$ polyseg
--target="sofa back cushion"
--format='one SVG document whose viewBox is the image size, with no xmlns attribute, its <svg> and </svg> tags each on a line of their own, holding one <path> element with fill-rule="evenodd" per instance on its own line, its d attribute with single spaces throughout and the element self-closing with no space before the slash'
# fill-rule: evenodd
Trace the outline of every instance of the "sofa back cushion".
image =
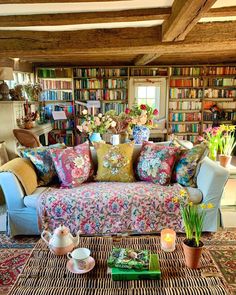
<svg viewBox="0 0 236 295">
<path fill-rule="evenodd" d="M 111 145 L 98 142 L 94 144 L 97 152 L 98 166 L 97 175 L 95 179 L 98 181 L 105 181 L 128 182 L 132 182 L 135 180 L 134 176 L 132 159 L 134 146 L 133 142 L 123 144 L 115 145 Z"/>
<path fill-rule="evenodd" d="M 58 182 L 57 174 L 50 154 L 50 149 L 53 148 L 62 149 L 66 148 L 65 144 L 59 144 L 61 143 L 49 146 L 43 146 L 34 148 L 30 148 L 22 147 L 18 148 L 18 152 L 21 157 L 29 159 L 34 165 L 36 169 L 37 174 L 40 181 L 40 185 L 46 185 L 52 182 Z"/>
<path fill-rule="evenodd" d="M 59 178 L 63 187 L 73 188 L 88 180 L 93 173 L 93 166 L 88 142 L 83 143 L 74 147 L 68 147 L 65 149 L 51 149 L 50 152 L 52 158 Z"/>
<path fill-rule="evenodd" d="M 163 146 L 157 145 L 153 143 L 145 142 L 142 147 L 140 155 L 138 159 L 136 168 L 137 176 L 140 180 L 149 181 L 149 182 L 158 183 L 162 185 L 166 185 L 170 183 L 172 172 L 177 156 L 178 156 L 179 148 L 173 147 Z"/>
</svg>

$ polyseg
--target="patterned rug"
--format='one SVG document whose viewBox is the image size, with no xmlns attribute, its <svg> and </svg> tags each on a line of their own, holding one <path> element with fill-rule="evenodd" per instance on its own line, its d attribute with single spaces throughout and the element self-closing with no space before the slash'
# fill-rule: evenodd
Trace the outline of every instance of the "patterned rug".
<svg viewBox="0 0 236 295">
<path fill-rule="evenodd" d="M 4 233 L 0 233 L 0 294 L 3 295 L 7 294 L 16 280 L 22 269 L 31 252 L 39 238 L 33 237 L 23 237 L 11 238 L 7 237 Z"/>
<path fill-rule="evenodd" d="M 32 250 L 39 238 L 37 237 L 24 237 L 10 238 L 0 232 L 0 294 L 5 295 L 8 293 L 15 281 L 19 273 L 20 273 Z M 205 234 L 203 238 L 204 243 L 218 267 L 219 270 L 223 275 L 226 281 L 234 294 L 236 294 L 236 283 L 235 279 L 236 267 L 236 230 L 232 230 L 226 231 L 222 231 L 212 234 Z"/>
</svg>

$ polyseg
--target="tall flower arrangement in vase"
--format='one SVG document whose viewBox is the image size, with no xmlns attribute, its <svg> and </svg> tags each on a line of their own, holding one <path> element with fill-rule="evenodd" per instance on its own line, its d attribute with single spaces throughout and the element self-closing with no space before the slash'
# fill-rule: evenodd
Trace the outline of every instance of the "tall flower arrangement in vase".
<svg viewBox="0 0 236 295">
<path fill-rule="evenodd" d="M 128 108 L 124 111 L 129 116 L 131 120 L 130 124 L 133 131 L 133 137 L 136 144 L 142 144 L 142 142 L 148 140 L 149 138 L 150 132 L 150 128 L 154 127 L 153 126 L 153 120 L 158 114 L 159 113 L 157 109 L 153 109 L 153 108 L 146 104 L 142 104 L 140 105 L 135 104 L 131 107 L 133 108 Z"/>
<path fill-rule="evenodd" d="M 199 141 L 203 141 L 207 144 L 209 151 L 209 158 L 215 161 L 217 157 L 217 153 L 219 148 L 221 135 L 221 131 L 220 127 L 210 127 L 206 129 L 205 129 L 203 133 L 203 137 L 199 137 Z"/>
</svg>

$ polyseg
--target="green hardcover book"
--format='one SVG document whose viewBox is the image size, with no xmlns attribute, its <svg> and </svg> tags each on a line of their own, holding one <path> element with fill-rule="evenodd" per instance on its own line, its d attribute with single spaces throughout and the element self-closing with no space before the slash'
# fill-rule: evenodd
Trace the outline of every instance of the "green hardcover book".
<svg viewBox="0 0 236 295">
<path fill-rule="evenodd" d="M 160 267 L 158 254 L 150 254 L 150 259 L 149 270 L 144 270 L 126 269 L 122 269 L 113 267 L 111 270 L 112 278 L 112 280 L 116 281 L 120 281 L 125 280 L 123 281 L 134 280 L 144 280 L 148 279 L 149 280 L 156 279 L 160 279 L 161 277 L 161 272 Z"/>
</svg>

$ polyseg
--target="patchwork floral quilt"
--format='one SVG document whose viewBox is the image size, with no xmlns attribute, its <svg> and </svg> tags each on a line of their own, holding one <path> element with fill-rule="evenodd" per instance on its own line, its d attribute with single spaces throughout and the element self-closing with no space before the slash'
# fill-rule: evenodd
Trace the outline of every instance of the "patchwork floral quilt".
<svg viewBox="0 0 236 295">
<path fill-rule="evenodd" d="M 140 181 L 131 183 L 105 182 L 99 182 L 85 183 L 78 187 L 69 189 L 64 189 L 50 188 L 40 196 L 38 207 L 39 219 L 41 227 L 52 231 L 62 223 L 69 228 L 74 235 L 79 230 L 84 234 L 106 234 L 130 232 L 144 233 L 154 231 L 159 231 L 164 228 L 168 227 L 178 231 L 183 231 L 180 213 L 179 204 L 172 202 L 172 198 L 177 197 L 181 198 L 179 193 L 182 188 L 178 183 L 168 186 L 163 186 L 153 183 Z"/>
</svg>

